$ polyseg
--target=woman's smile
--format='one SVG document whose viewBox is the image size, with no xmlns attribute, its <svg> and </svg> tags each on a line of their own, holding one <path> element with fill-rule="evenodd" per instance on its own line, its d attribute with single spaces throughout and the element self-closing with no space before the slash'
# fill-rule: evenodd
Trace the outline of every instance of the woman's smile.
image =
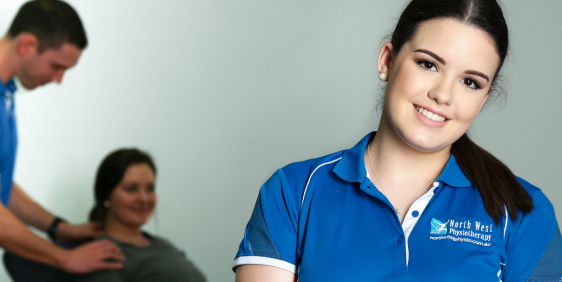
<svg viewBox="0 0 562 282">
<path fill-rule="evenodd" d="M 420 123 L 421 123 L 426 126 L 433 128 L 441 128 L 445 126 L 445 125 L 451 120 L 426 108 L 414 105 L 413 109 L 415 113 L 414 114 Z"/>
<path fill-rule="evenodd" d="M 449 120 L 444 116 L 434 111 L 429 108 L 414 105 L 415 109 L 422 115 L 427 118 L 433 121 L 440 122 L 444 122 L 447 120 Z"/>
</svg>

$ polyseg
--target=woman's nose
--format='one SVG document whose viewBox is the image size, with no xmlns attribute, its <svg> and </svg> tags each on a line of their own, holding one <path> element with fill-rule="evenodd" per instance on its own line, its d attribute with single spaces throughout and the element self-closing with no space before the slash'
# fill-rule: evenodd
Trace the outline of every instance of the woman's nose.
<svg viewBox="0 0 562 282">
<path fill-rule="evenodd" d="M 142 202 L 146 202 L 147 201 L 149 197 L 148 193 L 144 191 L 140 191 L 138 195 L 138 200 Z"/>
<path fill-rule="evenodd" d="M 453 83 L 452 79 L 444 79 L 437 81 L 433 87 L 429 91 L 428 96 L 438 104 L 444 104 L 449 105 L 453 104 L 454 100 L 453 89 Z"/>
</svg>

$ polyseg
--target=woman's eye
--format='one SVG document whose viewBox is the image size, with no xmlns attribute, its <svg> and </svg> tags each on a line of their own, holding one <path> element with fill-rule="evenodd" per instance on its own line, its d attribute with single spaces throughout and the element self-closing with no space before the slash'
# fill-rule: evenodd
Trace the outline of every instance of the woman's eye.
<svg viewBox="0 0 562 282">
<path fill-rule="evenodd" d="M 136 187 L 134 186 L 129 186 L 125 188 L 125 191 L 130 192 L 134 192 L 136 189 Z"/>
<path fill-rule="evenodd" d="M 427 70 L 433 71 L 437 71 L 437 67 L 433 62 L 426 60 L 418 60 L 417 63 L 423 68 Z"/>
<path fill-rule="evenodd" d="M 461 80 L 461 84 L 462 83 L 467 87 L 474 90 L 482 89 L 481 85 L 475 80 L 471 78 L 464 78 Z"/>
</svg>

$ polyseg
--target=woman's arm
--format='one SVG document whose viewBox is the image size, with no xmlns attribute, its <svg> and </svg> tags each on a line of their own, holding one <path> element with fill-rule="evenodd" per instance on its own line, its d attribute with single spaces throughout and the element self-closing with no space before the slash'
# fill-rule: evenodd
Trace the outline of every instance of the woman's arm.
<svg viewBox="0 0 562 282">
<path fill-rule="evenodd" d="M 300 191 L 294 192 L 283 170 L 280 169 L 262 186 L 251 217 L 244 231 L 244 236 L 235 259 L 233 267 L 237 273 L 237 281 L 296 281 L 295 274 L 297 270 L 297 246 L 298 238 L 297 234 L 300 205 Z"/>
<path fill-rule="evenodd" d="M 273 282 L 297 282 L 297 276 L 291 272 L 283 269 L 271 266 L 261 265 L 241 265 L 236 268 L 236 282 L 260 282 L 264 281 Z"/>
</svg>

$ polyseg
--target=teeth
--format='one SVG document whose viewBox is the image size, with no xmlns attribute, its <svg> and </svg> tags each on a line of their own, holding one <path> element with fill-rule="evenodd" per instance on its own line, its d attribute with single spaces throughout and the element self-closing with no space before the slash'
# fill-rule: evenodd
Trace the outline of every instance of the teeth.
<svg viewBox="0 0 562 282">
<path fill-rule="evenodd" d="M 446 120 L 446 118 L 434 113 L 427 110 L 418 106 L 416 106 L 416 110 L 421 114 L 428 118 L 429 119 L 434 120 L 432 121 L 442 122 Z"/>
</svg>

